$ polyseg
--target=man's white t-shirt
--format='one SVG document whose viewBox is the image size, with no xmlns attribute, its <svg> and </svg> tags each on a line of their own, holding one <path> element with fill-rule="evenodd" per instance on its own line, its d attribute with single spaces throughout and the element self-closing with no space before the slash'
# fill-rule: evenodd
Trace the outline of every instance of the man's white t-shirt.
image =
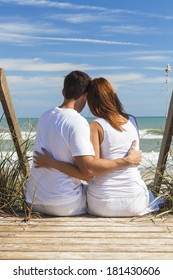
<svg viewBox="0 0 173 280">
<path fill-rule="evenodd" d="M 56 107 L 44 113 L 41 117 L 38 123 L 35 143 L 34 150 L 41 152 L 41 148 L 43 147 L 56 159 L 65 162 L 75 164 L 73 157 L 77 156 L 94 155 L 93 147 L 90 141 L 90 128 L 88 122 L 76 111 L 72 109 L 64 109 Z M 31 173 L 26 186 L 26 201 L 31 204 L 50 205 L 62 205 L 75 202 L 79 199 L 82 194 L 81 181 L 52 168 L 49 169 L 45 168 L 34 168 L 34 165 L 31 170 Z"/>
</svg>

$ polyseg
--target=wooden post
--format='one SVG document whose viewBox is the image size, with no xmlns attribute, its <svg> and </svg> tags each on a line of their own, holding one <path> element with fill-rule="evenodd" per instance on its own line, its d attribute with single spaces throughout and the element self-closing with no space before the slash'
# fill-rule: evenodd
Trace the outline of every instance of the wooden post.
<svg viewBox="0 0 173 280">
<path fill-rule="evenodd" d="M 0 70 L 0 101 L 1 101 L 4 112 L 11 134 L 12 138 L 19 160 L 20 165 L 24 176 L 28 176 L 30 168 L 29 167 L 29 162 L 27 161 L 25 147 L 23 142 L 21 133 L 20 128 L 18 123 L 13 105 L 8 86 L 4 71 L 1 67 Z"/>
<path fill-rule="evenodd" d="M 155 186 L 160 186 L 162 181 L 162 177 L 164 173 L 165 168 L 169 150 L 170 148 L 171 143 L 173 134 L 173 93 L 172 91 L 172 95 L 169 108 L 164 131 L 161 147 L 158 161 L 157 168 L 154 181 Z"/>
</svg>

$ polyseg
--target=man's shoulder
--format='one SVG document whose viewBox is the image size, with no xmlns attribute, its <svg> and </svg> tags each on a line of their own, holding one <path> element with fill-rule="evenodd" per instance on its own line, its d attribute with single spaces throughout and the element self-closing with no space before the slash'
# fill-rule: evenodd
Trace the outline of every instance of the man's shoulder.
<svg viewBox="0 0 173 280">
<path fill-rule="evenodd" d="M 52 109 L 49 109 L 45 111 L 42 113 L 40 118 L 41 118 L 47 115 L 51 114 L 54 109 L 55 108 L 50 108 Z"/>
<path fill-rule="evenodd" d="M 54 107 L 56 108 L 52 108 L 42 113 L 42 114 L 39 120 L 41 123 L 45 121 L 45 122 L 49 121 L 53 121 L 58 120 L 57 124 L 60 124 L 69 128 L 71 127 L 75 128 L 83 126 L 85 127 L 90 125 L 89 124 L 88 121 L 81 115 L 76 111 L 74 110 L 58 110 L 58 108 Z"/>
<path fill-rule="evenodd" d="M 73 123 L 77 122 L 78 123 L 82 122 L 83 123 L 88 123 L 87 121 L 81 114 L 74 110 L 67 110 L 63 112 L 62 111 L 62 115 L 64 115 L 64 117 L 68 119 Z"/>
</svg>

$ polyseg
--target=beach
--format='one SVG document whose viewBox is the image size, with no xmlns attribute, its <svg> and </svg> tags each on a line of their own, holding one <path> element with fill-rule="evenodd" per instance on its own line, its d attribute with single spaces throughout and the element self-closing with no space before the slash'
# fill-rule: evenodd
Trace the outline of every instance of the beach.
<svg viewBox="0 0 173 280">
<path fill-rule="evenodd" d="M 142 161 L 139 167 L 140 171 L 144 173 L 152 171 L 156 168 L 163 136 L 163 133 L 166 121 L 166 117 L 136 117 L 139 129 L 140 141 L 140 147 L 142 151 Z M 18 122 L 21 130 L 23 141 L 29 140 L 30 145 L 28 151 L 28 156 L 32 157 L 34 141 L 36 133 L 36 129 L 39 118 L 18 118 Z M 0 147 L 1 157 L 4 158 L 8 152 L 9 153 L 14 150 L 13 144 L 11 138 L 6 120 L 3 118 L 0 123 Z M 91 117 L 87 119 L 89 123 L 95 119 Z M 13 155 L 13 159 L 16 160 L 16 154 L 14 151 Z M 32 159 L 29 164 L 32 165 Z M 171 150 L 173 147 L 171 145 Z M 169 163 L 169 156 L 168 161 Z"/>
<path fill-rule="evenodd" d="M 140 170 L 150 169 L 154 169 L 157 165 L 158 158 L 162 140 L 164 128 L 166 121 L 166 117 L 136 117 L 139 129 L 140 141 L 140 148 L 142 149 L 143 155 L 142 164 L 141 162 Z M 36 133 L 36 129 L 38 121 L 38 118 L 18 118 L 19 125 L 21 130 L 23 141 L 30 139 L 30 144 L 28 153 L 31 157 L 33 150 L 33 146 Z M 1 155 L 4 157 L 8 151 L 13 150 L 13 145 L 11 140 L 11 136 L 8 130 L 8 126 L 6 122 L 5 118 L 3 118 L 0 123 L 0 143 Z M 87 118 L 89 123 L 95 118 Z M 13 156 L 15 159 L 15 152 Z"/>
</svg>

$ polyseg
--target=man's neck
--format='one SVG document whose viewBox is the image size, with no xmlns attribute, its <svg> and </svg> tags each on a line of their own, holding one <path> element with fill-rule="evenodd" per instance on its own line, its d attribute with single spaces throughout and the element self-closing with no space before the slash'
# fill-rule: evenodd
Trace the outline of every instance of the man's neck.
<svg viewBox="0 0 173 280">
<path fill-rule="evenodd" d="M 65 99 L 63 103 L 59 106 L 59 108 L 68 109 L 76 109 L 74 108 L 75 106 L 75 100 L 69 100 Z"/>
</svg>

